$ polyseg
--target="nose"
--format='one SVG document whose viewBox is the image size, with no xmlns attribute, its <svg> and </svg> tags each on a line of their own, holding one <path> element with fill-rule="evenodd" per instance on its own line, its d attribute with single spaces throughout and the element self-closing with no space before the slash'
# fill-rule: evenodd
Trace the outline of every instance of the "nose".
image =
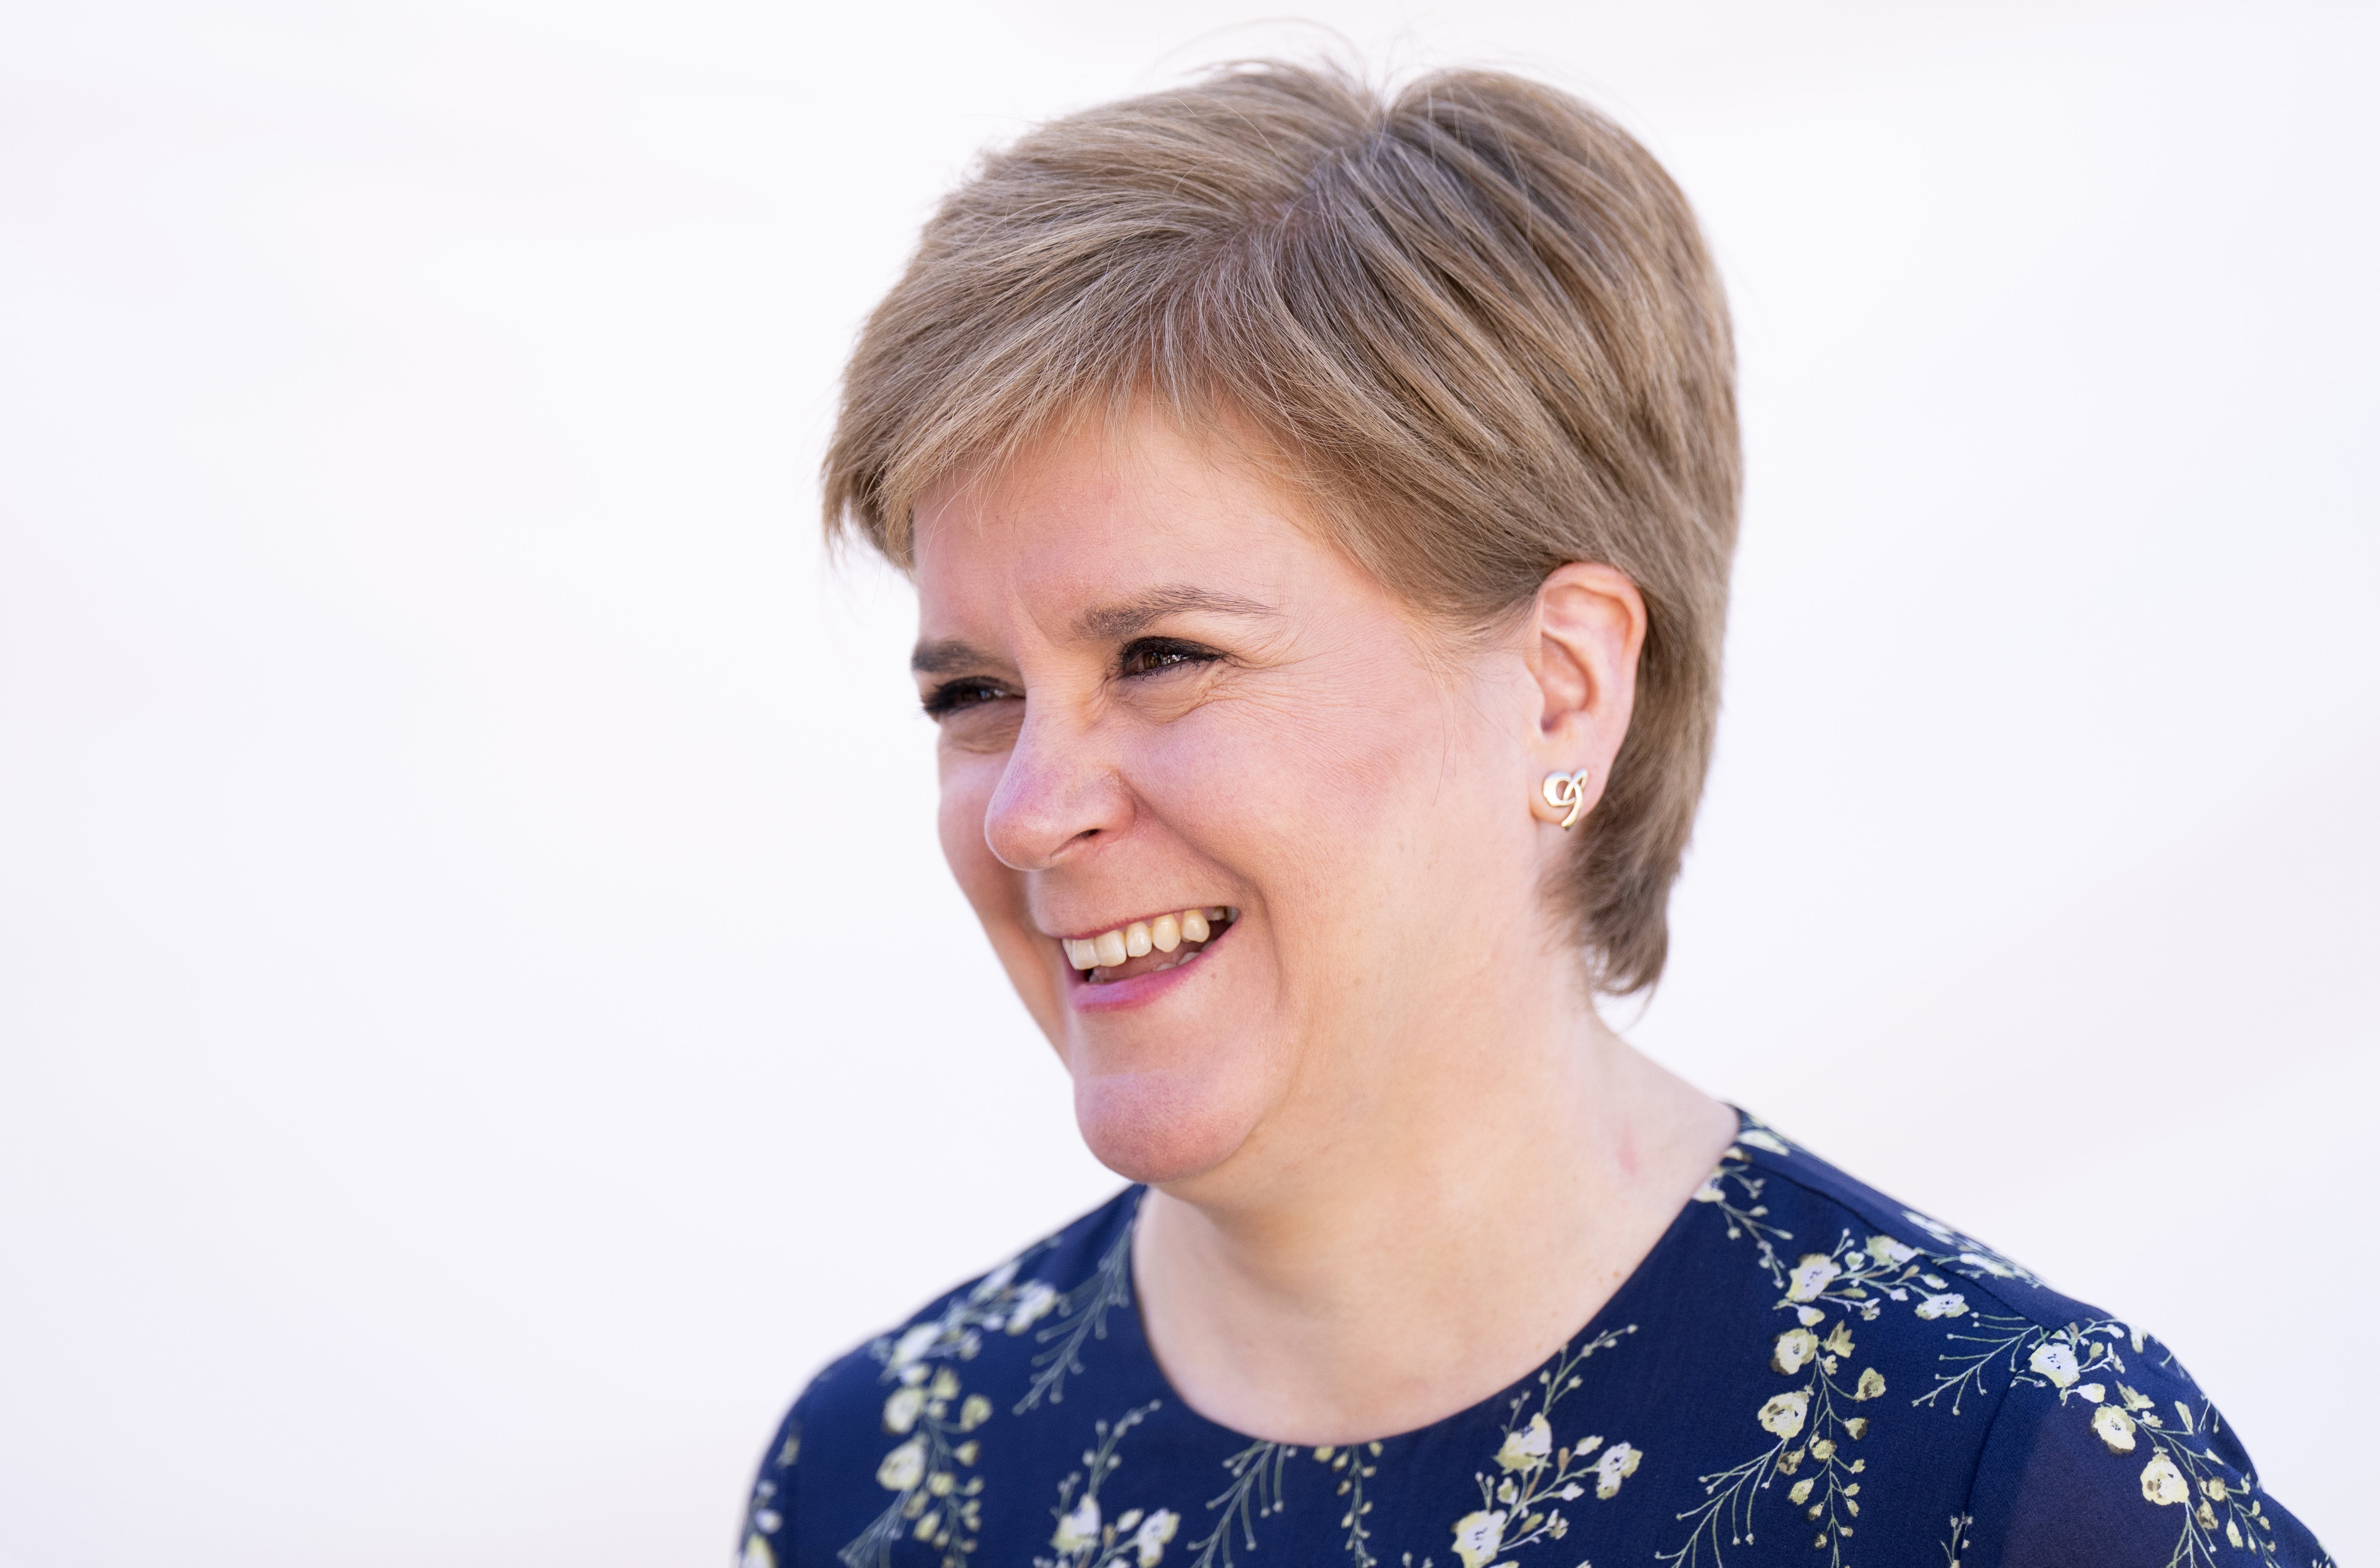
<svg viewBox="0 0 2380 1568">
<path fill-rule="evenodd" d="M 986 810 L 984 827 L 987 845 L 1003 864 L 1019 870 L 1046 870 L 1084 851 L 1102 837 L 1121 832 L 1132 820 L 1132 801 L 1111 757 L 1104 756 L 1094 736 L 1078 720 L 1046 707 L 1037 714 L 1030 706 Z"/>
</svg>

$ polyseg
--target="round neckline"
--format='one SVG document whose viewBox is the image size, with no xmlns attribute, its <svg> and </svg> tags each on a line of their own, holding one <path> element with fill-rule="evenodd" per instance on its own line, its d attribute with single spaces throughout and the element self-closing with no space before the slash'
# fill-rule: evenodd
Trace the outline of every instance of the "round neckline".
<svg viewBox="0 0 2380 1568">
<path fill-rule="evenodd" d="M 1655 1241 L 1601 1307 L 1548 1355 L 1514 1380 L 1473 1403 L 1436 1419 L 1389 1435 L 1323 1444 L 1270 1440 L 1245 1433 L 1204 1415 L 1181 1395 L 1155 1355 L 1148 1334 L 1136 1265 L 1128 1276 L 1132 1290 L 1129 1321 L 1133 1347 L 1164 1403 L 1201 1427 L 1244 1449 L 1270 1446 L 1292 1453 L 1297 1450 L 1373 1448 L 1382 1452 L 1420 1440 L 1477 1416 L 1499 1421 L 1517 1392 L 1524 1398 L 1543 1373 L 1561 1361 L 1576 1345 L 1607 1334 L 1633 1332 L 1641 1324 L 1620 1324 L 1632 1300 L 1648 1291 L 1650 1279 L 1669 1261 L 1670 1256 L 1689 1245 L 1689 1233 L 1706 1206 L 1688 1195 Z M 1129 1238 L 1149 1189 L 1143 1183 L 1127 1189 L 1130 1204 L 1123 1222 Z M 1737 1136 L 1721 1158 L 1739 1153 L 1744 1130 L 1760 1124 L 1739 1107 L 1730 1104 L 1738 1118 Z"/>
</svg>

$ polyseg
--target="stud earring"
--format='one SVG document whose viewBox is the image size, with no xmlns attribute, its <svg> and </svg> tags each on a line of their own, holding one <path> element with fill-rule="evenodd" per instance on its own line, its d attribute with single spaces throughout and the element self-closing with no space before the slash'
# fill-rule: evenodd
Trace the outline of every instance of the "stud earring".
<svg viewBox="0 0 2380 1568">
<path fill-rule="evenodd" d="M 1567 809 L 1559 825 L 1565 830 L 1572 828 L 1586 808 L 1586 785 L 1593 772 L 1588 768 L 1572 772 L 1553 772 L 1547 776 L 1542 786 L 1543 796 L 1548 805 L 1557 809 Z"/>
</svg>

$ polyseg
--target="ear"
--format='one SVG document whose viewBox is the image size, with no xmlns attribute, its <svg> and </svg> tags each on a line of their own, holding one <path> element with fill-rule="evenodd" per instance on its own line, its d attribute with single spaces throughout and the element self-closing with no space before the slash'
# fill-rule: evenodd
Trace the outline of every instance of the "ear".
<svg viewBox="0 0 2380 1568">
<path fill-rule="evenodd" d="M 1572 562 L 1557 568 L 1541 586 L 1523 629 L 1523 656 L 1541 699 L 1529 756 L 1536 772 L 1526 785 L 1531 810 L 1543 821 L 1560 823 L 1569 804 L 1549 804 L 1541 786 L 1545 774 L 1583 772 L 1584 817 L 1600 797 L 1632 716 L 1637 664 L 1649 620 L 1642 595 L 1627 575 L 1608 565 Z"/>
</svg>

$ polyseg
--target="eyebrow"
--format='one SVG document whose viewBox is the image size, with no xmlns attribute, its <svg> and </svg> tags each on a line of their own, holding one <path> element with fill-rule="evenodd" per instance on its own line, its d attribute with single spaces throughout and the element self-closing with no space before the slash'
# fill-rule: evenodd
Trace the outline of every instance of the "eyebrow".
<svg viewBox="0 0 2380 1568">
<path fill-rule="evenodd" d="M 1077 638 L 1087 640 L 1123 640 L 1135 636 L 1154 622 L 1171 614 L 1199 612 L 1248 616 L 1270 616 L 1276 614 L 1270 607 L 1236 594 L 1188 585 L 1170 585 L 1156 588 L 1117 603 L 1088 608 L 1076 616 L 1074 628 Z"/>
<path fill-rule="evenodd" d="M 943 675 L 968 669 L 979 670 L 997 665 L 998 662 L 965 642 L 955 639 L 941 639 L 918 644 L 912 655 L 911 668 L 915 673 L 924 675 Z"/>
<path fill-rule="evenodd" d="M 1077 614 L 1072 628 L 1077 639 L 1118 642 L 1130 638 L 1166 615 L 1192 612 L 1269 617 L 1279 614 L 1261 602 L 1235 594 L 1187 585 L 1169 585 L 1151 590 L 1115 603 L 1090 607 Z M 910 661 L 913 672 L 923 675 L 941 675 L 997 666 L 1001 662 L 960 639 L 939 639 L 918 643 Z"/>
</svg>

